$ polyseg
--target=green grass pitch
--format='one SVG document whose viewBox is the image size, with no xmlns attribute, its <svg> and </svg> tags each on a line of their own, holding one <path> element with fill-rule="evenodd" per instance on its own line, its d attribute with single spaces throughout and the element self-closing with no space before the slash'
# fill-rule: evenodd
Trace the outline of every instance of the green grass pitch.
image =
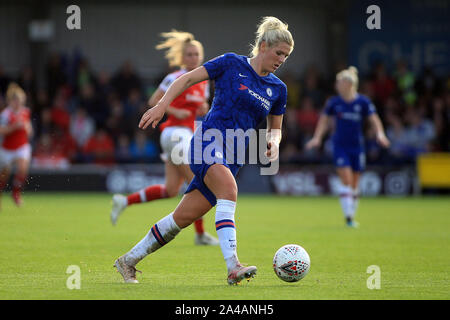
<svg viewBox="0 0 450 320">
<path fill-rule="evenodd" d="M 139 285 L 125 284 L 113 267 L 114 260 L 127 251 L 147 233 L 152 224 L 173 210 L 180 198 L 171 199 L 130 207 L 122 216 L 117 226 L 113 227 L 109 222 L 110 194 L 25 193 L 25 207 L 15 208 L 8 194 L 3 195 L 0 217 L 0 299 L 265 299 L 450 299 L 450 198 L 362 198 L 358 214 L 359 230 L 349 229 L 344 225 L 338 199 L 331 197 L 319 197 L 315 198 L 241 195 L 238 200 L 236 219 L 238 242 L 238 254 L 241 262 L 258 266 L 258 274 L 252 281 L 236 286 L 227 286 L 225 264 L 219 247 L 198 247 L 193 244 L 194 232 L 192 227 L 183 230 L 173 242 L 145 259 L 137 266 L 144 274 L 138 274 Z M 285 283 L 278 279 L 272 269 L 272 258 L 278 248 L 289 243 L 299 244 L 307 250 L 311 258 L 311 271 L 304 279 L 296 283 Z M 68 265 L 78 265 L 81 270 L 81 289 L 69 290 L 66 286 Z M 381 289 L 367 289 L 367 268 L 371 265 L 378 265 L 381 271 Z M 205 229 L 215 235 L 213 210 L 205 216 Z"/>
</svg>

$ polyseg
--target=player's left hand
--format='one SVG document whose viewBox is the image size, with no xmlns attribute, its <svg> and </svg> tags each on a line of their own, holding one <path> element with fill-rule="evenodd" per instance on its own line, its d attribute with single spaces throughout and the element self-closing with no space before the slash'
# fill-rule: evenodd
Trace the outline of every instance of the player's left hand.
<svg viewBox="0 0 450 320">
<path fill-rule="evenodd" d="M 382 147 L 387 148 L 390 146 L 390 142 L 389 140 L 384 133 L 378 133 L 376 137 L 377 141 Z"/>
<path fill-rule="evenodd" d="M 279 145 L 276 143 L 272 141 L 268 141 L 267 146 L 267 150 L 265 154 L 268 158 L 270 162 L 272 162 L 276 160 L 278 158 L 279 154 Z"/>
</svg>

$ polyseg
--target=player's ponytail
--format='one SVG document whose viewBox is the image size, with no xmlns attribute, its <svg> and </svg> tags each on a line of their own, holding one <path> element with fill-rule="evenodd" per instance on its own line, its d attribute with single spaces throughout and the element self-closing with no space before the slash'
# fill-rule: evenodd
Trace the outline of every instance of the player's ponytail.
<svg viewBox="0 0 450 320">
<path fill-rule="evenodd" d="M 260 46 L 264 40 L 270 48 L 280 42 L 284 42 L 288 44 L 293 48 L 294 46 L 294 41 L 292 35 L 288 29 L 288 25 L 283 22 L 277 18 L 271 16 L 263 17 L 257 29 L 255 42 L 252 46 L 251 56 L 254 57 L 258 55 Z"/>
<path fill-rule="evenodd" d="M 165 54 L 165 58 L 169 61 L 169 66 L 174 67 L 183 67 L 183 57 L 185 49 L 188 45 L 192 45 L 196 46 L 199 50 L 200 54 L 200 61 L 203 61 L 203 56 L 204 52 L 203 47 L 201 43 L 195 39 L 194 35 L 188 32 L 183 32 L 172 29 L 172 32 L 166 32 L 159 34 L 166 40 L 156 46 L 156 49 L 160 50 L 163 49 L 167 49 Z"/>
<path fill-rule="evenodd" d="M 358 71 L 356 67 L 352 66 L 350 66 L 350 67 L 341 71 L 337 74 L 336 79 L 339 80 L 344 79 L 350 81 L 355 90 L 357 90 L 359 81 L 358 75 Z"/>
<path fill-rule="evenodd" d="M 19 100 L 22 104 L 25 103 L 26 99 L 26 94 L 25 92 L 17 83 L 13 82 L 11 83 L 10 83 L 7 89 L 6 94 L 7 101 L 8 103 L 15 99 L 19 99 Z"/>
</svg>

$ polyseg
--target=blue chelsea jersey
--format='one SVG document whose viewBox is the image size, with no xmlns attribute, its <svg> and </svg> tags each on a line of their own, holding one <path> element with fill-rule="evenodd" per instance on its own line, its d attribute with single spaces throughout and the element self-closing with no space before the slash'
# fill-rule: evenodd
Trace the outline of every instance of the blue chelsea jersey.
<svg viewBox="0 0 450 320">
<path fill-rule="evenodd" d="M 245 131 L 250 128 L 254 128 L 270 114 L 277 115 L 281 115 L 285 113 L 287 94 L 287 87 L 280 79 L 271 73 L 266 76 L 259 76 L 250 65 L 248 57 L 239 55 L 232 53 L 227 53 L 205 63 L 204 66 L 211 80 L 215 80 L 215 91 L 211 109 L 207 115 L 202 125 L 204 129 L 213 128 L 219 129 L 224 133 L 226 129 L 241 129 Z"/>
<path fill-rule="evenodd" d="M 363 149 L 364 142 L 363 129 L 363 119 L 376 112 L 375 107 L 368 97 L 357 93 L 357 98 L 350 102 L 347 102 L 339 96 L 332 96 L 327 102 L 323 112 L 329 116 L 334 116 L 336 121 L 336 126 L 333 138 L 333 143 L 337 146 L 349 149 Z"/>
</svg>

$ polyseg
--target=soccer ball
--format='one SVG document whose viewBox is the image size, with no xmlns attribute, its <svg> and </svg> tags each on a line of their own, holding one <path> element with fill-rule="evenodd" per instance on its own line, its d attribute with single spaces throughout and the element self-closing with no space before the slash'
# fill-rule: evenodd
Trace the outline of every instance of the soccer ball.
<svg viewBox="0 0 450 320">
<path fill-rule="evenodd" d="M 300 280 L 305 277 L 308 273 L 310 268 L 310 258 L 308 254 L 305 249 L 298 245 L 293 244 L 289 244 L 282 247 L 276 252 L 273 261 L 273 266 L 275 274 L 282 280 L 288 282 L 296 282 Z"/>
</svg>

